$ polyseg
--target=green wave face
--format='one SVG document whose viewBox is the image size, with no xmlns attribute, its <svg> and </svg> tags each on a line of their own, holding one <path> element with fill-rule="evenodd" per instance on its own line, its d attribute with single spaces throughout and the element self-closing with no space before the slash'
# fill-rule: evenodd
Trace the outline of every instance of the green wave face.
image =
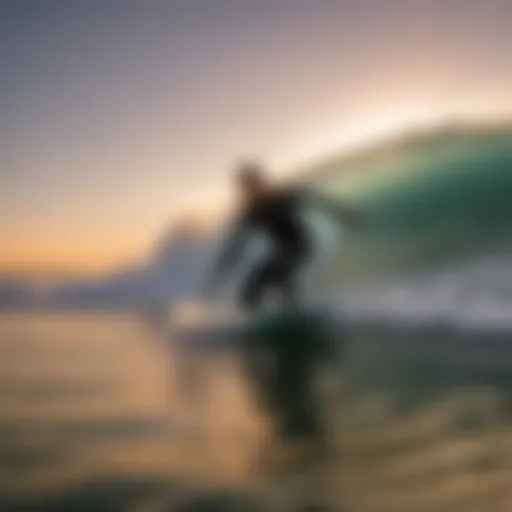
<svg viewBox="0 0 512 512">
<path fill-rule="evenodd" d="M 348 235 L 343 258 L 346 275 L 357 276 L 394 271 L 466 257 L 470 254 L 502 250 L 512 243 L 512 129 L 502 128 L 493 130 L 465 130 L 443 131 L 404 138 L 348 159 L 333 160 L 312 170 L 313 182 L 332 196 L 349 198 L 361 205 L 368 215 L 367 228 L 364 233 Z"/>
</svg>

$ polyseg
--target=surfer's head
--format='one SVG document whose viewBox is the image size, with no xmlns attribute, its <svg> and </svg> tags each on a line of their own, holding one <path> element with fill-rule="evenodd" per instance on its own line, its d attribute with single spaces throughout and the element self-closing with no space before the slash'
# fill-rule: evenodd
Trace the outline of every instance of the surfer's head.
<svg viewBox="0 0 512 512">
<path fill-rule="evenodd" d="M 257 198 L 265 192 L 267 188 L 267 180 L 265 170 L 262 164 L 256 161 L 244 161 L 236 167 L 235 176 L 237 185 L 242 194 L 249 199 Z"/>
</svg>

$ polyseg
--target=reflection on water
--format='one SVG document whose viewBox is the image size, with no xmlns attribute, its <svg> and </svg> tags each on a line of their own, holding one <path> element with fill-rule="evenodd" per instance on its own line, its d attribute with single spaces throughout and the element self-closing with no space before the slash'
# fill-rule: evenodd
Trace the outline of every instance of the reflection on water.
<svg viewBox="0 0 512 512">
<path fill-rule="evenodd" d="M 29 505 L 46 511 L 291 510 L 307 496 L 322 494 L 336 504 L 332 510 L 365 511 L 504 511 L 512 510 L 512 432 L 508 426 L 512 409 L 512 349 L 507 340 L 495 338 L 475 339 L 419 335 L 381 336 L 377 333 L 352 334 L 344 378 L 344 394 L 324 392 L 333 439 L 332 456 L 323 466 L 305 468 L 293 474 L 270 475 L 254 472 L 254 463 L 269 444 L 265 419 L 257 413 L 234 354 L 226 350 L 175 357 L 172 346 L 160 338 L 136 314 L 4 315 L 0 320 L 0 510 L 26 510 Z"/>
</svg>

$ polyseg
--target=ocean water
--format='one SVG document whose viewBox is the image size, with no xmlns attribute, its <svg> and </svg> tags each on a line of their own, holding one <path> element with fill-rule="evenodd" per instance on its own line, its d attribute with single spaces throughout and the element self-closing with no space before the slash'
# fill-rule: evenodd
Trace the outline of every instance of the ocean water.
<svg viewBox="0 0 512 512">
<path fill-rule="evenodd" d="M 0 316 L 0 510 L 87 511 L 169 511 L 306 510 L 304 506 L 326 502 L 333 510 L 361 512 L 511 511 L 512 507 L 512 340 L 504 336 L 458 336 L 446 333 L 382 332 L 367 329 L 341 333 L 346 348 L 344 363 L 323 379 L 322 398 L 331 439 L 330 457 L 324 461 L 287 472 L 273 473 L 264 471 L 259 461 L 274 450 L 269 430 L 269 419 L 256 407 L 236 354 L 228 349 L 176 353 L 175 345 L 136 313 L 63 313 L 28 315 L 19 313 Z"/>
</svg>

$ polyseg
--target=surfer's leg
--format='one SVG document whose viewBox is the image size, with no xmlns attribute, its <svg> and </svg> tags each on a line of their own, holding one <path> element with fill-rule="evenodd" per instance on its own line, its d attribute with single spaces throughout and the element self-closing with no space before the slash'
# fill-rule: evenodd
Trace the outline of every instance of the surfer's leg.
<svg viewBox="0 0 512 512">
<path fill-rule="evenodd" d="M 253 312 L 260 306 L 265 294 L 274 284 L 279 277 L 280 269 L 280 262 L 274 258 L 270 258 L 259 265 L 251 272 L 242 285 L 239 301 L 243 308 Z"/>
<path fill-rule="evenodd" d="M 264 287 L 264 277 L 261 266 L 253 270 L 242 284 L 239 298 L 239 302 L 243 308 L 252 312 L 259 306 L 263 297 Z"/>
<path fill-rule="evenodd" d="M 298 272 L 294 269 L 286 273 L 282 281 L 280 286 L 283 303 L 286 308 L 293 309 L 297 309 L 300 304 L 300 296 L 298 284 Z"/>
<path fill-rule="evenodd" d="M 275 281 L 283 302 L 284 307 L 292 310 L 297 309 L 301 301 L 299 285 L 299 281 L 303 260 L 299 255 L 291 254 L 293 255 L 284 255 L 281 259 L 277 269 Z"/>
</svg>

